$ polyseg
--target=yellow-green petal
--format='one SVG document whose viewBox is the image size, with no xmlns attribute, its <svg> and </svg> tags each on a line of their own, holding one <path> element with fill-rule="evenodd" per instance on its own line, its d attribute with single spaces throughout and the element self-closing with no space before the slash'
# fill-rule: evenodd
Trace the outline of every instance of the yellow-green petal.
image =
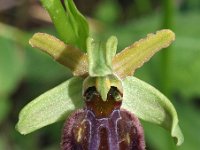
<svg viewBox="0 0 200 150">
<path fill-rule="evenodd" d="M 82 76 L 88 73 L 88 66 L 87 55 L 79 50 L 79 49 L 71 45 L 68 45 L 61 41 L 55 37 L 51 35 L 44 33 L 37 33 L 33 35 L 29 42 L 30 43 L 32 47 L 34 47 L 38 48 L 47 53 L 51 56 L 57 61 L 67 67 L 71 70 L 74 76 Z"/>
<path fill-rule="evenodd" d="M 139 68 L 146 62 L 158 51 L 163 48 L 165 48 L 169 46 L 175 39 L 175 35 L 171 30 L 165 29 L 163 30 L 157 31 L 156 34 L 148 34 L 147 37 L 136 42 L 132 45 L 126 48 L 119 53 L 114 57 L 113 64 L 113 68 L 115 73 L 122 79 L 126 77 L 127 76 L 132 76 L 137 68 Z"/>
</svg>

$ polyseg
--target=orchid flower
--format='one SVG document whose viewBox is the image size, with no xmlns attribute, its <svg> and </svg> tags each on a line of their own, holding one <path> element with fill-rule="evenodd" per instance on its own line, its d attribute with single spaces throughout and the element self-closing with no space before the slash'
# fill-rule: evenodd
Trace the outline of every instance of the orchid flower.
<svg viewBox="0 0 200 150">
<path fill-rule="evenodd" d="M 66 13 L 59 0 L 41 0 L 42 3 L 49 13 L 60 36 L 60 39 L 45 33 L 35 33 L 29 42 L 32 46 L 40 49 L 50 55 L 58 62 L 70 69 L 73 74 L 73 77 L 41 95 L 33 100 L 21 110 L 16 128 L 21 134 L 27 134 L 46 126 L 61 120 L 66 119 L 63 131 L 61 146 L 62 150 L 79 149 L 79 148 L 92 150 L 99 149 L 131 149 L 144 150 L 145 146 L 143 129 L 139 121 L 141 119 L 161 126 L 168 130 L 175 141 L 177 145 L 181 145 L 184 140 L 182 133 L 178 124 L 178 117 L 175 109 L 169 99 L 156 89 L 147 83 L 133 76 L 136 69 L 138 69 L 158 51 L 169 46 L 175 39 L 175 35 L 171 30 L 165 29 L 158 31 L 154 34 L 148 34 L 146 38 L 140 40 L 116 54 L 118 41 L 116 37 L 112 36 L 105 42 L 96 40 L 89 36 L 88 26 L 87 22 L 74 5 L 73 0 L 65 0 Z"/>
</svg>

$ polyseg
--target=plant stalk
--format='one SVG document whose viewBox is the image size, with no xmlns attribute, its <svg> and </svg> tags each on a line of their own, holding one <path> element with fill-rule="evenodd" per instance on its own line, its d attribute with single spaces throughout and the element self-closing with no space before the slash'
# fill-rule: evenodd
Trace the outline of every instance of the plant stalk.
<svg viewBox="0 0 200 150">
<path fill-rule="evenodd" d="M 169 78 L 170 68 L 169 63 L 170 59 L 171 51 L 170 47 L 161 52 L 161 75 L 160 73 L 161 80 L 161 89 L 164 94 L 168 96 L 170 96 L 169 82 Z M 162 28 L 171 29 L 173 29 L 173 25 L 174 9 L 174 1 L 172 0 L 163 0 L 163 19 Z"/>
</svg>

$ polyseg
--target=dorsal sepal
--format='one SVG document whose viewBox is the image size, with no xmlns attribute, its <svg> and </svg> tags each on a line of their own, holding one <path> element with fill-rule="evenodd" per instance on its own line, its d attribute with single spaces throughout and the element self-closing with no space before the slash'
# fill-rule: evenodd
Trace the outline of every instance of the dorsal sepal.
<svg viewBox="0 0 200 150">
<path fill-rule="evenodd" d="M 107 41 L 106 43 L 102 42 L 98 42 L 93 40 L 90 36 L 87 40 L 87 50 L 89 65 L 89 75 L 92 77 L 101 77 L 106 76 L 110 74 L 113 74 L 112 63 L 113 57 L 115 56 L 117 49 L 117 38 L 113 36 L 111 36 Z"/>
</svg>

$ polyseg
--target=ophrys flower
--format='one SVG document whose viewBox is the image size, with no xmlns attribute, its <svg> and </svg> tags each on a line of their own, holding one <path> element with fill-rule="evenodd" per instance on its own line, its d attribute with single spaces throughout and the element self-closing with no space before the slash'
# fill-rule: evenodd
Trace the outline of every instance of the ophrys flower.
<svg viewBox="0 0 200 150">
<path fill-rule="evenodd" d="M 17 127 L 18 131 L 23 134 L 27 134 L 40 128 L 58 121 L 64 119 L 68 118 L 64 129 L 62 139 L 62 149 L 76 149 L 80 148 L 93 150 L 96 149 L 144 149 L 143 129 L 140 125 L 138 118 L 160 125 L 170 131 L 172 137 L 175 137 L 178 146 L 183 142 L 183 137 L 180 129 L 178 125 L 178 120 L 176 111 L 170 101 L 156 89 L 144 82 L 132 76 L 135 70 L 140 67 L 154 55 L 159 50 L 168 46 L 175 38 L 174 32 L 167 30 L 163 30 L 159 31 L 155 34 L 149 34 L 146 38 L 141 40 L 126 48 L 116 55 L 117 45 L 117 38 L 113 36 L 108 39 L 107 42 L 97 42 L 89 37 L 86 42 L 86 36 L 81 37 L 81 33 L 88 35 L 87 30 L 82 30 L 80 26 L 75 26 L 71 28 L 74 34 L 71 39 L 67 38 L 63 35 L 62 39 L 69 39 L 64 42 L 50 35 L 43 33 L 36 33 L 29 42 L 33 47 L 37 47 L 51 55 L 57 61 L 69 68 L 75 76 L 51 90 L 43 94 L 24 107 L 20 113 L 19 120 Z M 81 15 L 77 13 L 71 0 L 69 0 L 68 7 L 71 17 L 72 23 L 80 21 L 84 22 Z M 48 4 L 47 9 L 54 6 Z M 77 109 L 69 118 L 68 117 L 71 112 L 75 111 Z M 52 17 L 56 20 L 54 13 Z M 78 43 L 76 48 L 74 43 Z M 87 24 L 84 28 L 87 29 Z"/>
</svg>

